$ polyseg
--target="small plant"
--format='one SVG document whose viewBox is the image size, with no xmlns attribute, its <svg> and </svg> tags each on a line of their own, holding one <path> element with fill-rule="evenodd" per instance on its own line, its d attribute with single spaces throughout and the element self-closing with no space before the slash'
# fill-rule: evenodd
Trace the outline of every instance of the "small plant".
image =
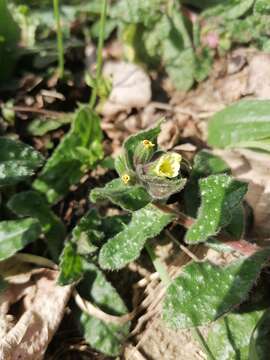
<svg viewBox="0 0 270 360">
<path fill-rule="evenodd" d="M 196 328 L 196 335 L 211 359 L 215 358 L 197 327 L 210 323 L 220 318 L 247 298 L 248 294 L 270 254 L 269 248 L 263 250 L 240 239 L 244 230 L 243 198 L 247 190 L 247 185 L 232 178 L 229 174 L 229 168 L 221 159 L 204 150 L 196 155 L 192 168 L 179 153 L 160 150 L 157 144 L 157 138 L 160 131 L 160 123 L 155 128 L 133 135 L 124 142 L 122 154 L 115 160 L 115 168 L 119 176 L 101 188 L 91 190 L 90 197 L 91 202 L 109 201 L 124 210 L 127 214 L 103 218 L 94 210 L 84 217 L 74 230 L 72 239 L 66 246 L 62 255 L 60 281 L 63 285 L 79 279 L 83 276 L 85 259 L 105 270 L 119 270 L 138 258 L 145 247 L 164 285 L 167 289 L 163 306 L 163 318 L 166 325 L 177 329 Z M 243 255 L 225 267 L 217 266 L 208 261 L 202 262 L 193 261 L 185 266 L 180 276 L 174 279 L 170 278 L 165 265 L 157 258 L 149 240 L 159 235 L 175 239 L 178 224 L 186 228 L 185 240 L 186 244 L 194 244 L 203 243 L 208 247 L 221 251 L 233 251 L 238 248 Z M 172 195 L 181 191 L 182 195 L 172 204 Z M 183 204 L 178 204 L 181 197 Z M 170 230 L 165 230 L 170 223 Z"/>
</svg>

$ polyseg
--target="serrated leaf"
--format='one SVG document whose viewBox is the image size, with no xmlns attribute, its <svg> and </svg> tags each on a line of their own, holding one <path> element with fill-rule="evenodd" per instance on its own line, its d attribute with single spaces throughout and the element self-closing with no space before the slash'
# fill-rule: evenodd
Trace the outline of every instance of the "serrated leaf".
<svg viewBox="0 0 270 360">
<path fill-rule="evenodd" d="M 269 346 L 270 326 L 270 310 L 268 309 L 263 315 L 256 326 L 251 336 L 249 350 L 249 354 L 246 358 L 249 360 L 268 360 L 269 358 L 270 344 Z"/>
<path fill-rule="evenodd" d="M 155 144 L 157 142 L 157 138 L 161 130 L 160 123 L 161 125 L 161 121 L 160 120 L 158 124 L 156 127 L 143 131 L 140 132 L 134 135 L 132 135 L 124 142 L 123 147 L 125 152 L 126 160 L 128 167 L 132 169 L 134 168 L 133 159 L 137 145 L 142 141 L 144 140 L 148 140 Z"/>
<path fill-rule="evenodd" d="M 239 205 L 243 198 L 247 190 L 247 184 L 238 181 L 225 174 L 219 175 L 212 175 L 204 179 L 201 179 L 199 183 L 201 196 L 201 204 L 196 221 L 194 223 L 188 230 L 185 236 L 185 243 L 197 243 L 206 241 L 208 237 L 216 234 L 220 228 L 230 223 L 233 209 Z"/>
<path fill-rule="evenodd" d="M 209 145 L 219 148 L 236 147 L 242 147 L 250 147 L 244 144 L 245 142 L 254 141 L 258 142 L 265 139 L 270 138 L 270 100 L 244 100 L 236 103 L 215 114 L 209 121 L 208 130 L 208 141 Z"/>
<path fill-rule="evenodd" d="M 152 238 L 159 234 L 163 229 L 166 226 L 176 218 L 173 214 L 163 212 L 155 206 L 150 204 L 145 207 L 132 213 L 132 218 L 130 222 L 123 230 L 108 241 L 101 249 L 99 256 L 99 264 L 104 269 L 111 269 L 109 270 L 120 269 L 130 262 L 138 258 L 143 247 L 148 238 Z"/>
<path fill-rule="evenodd" d="M 249 343 L 252 332 L 261 316 L 262 316 L 262 311 L 255 311 L 248 313 L 232 313 L 218 320 L 212 325 L 208 334 L 207 343 L 215 359 L 232 360 L 248 359 Z M 256 358 L 251 359 L 255 360 Z"/>
<path fill-rule="evenodd" d="M 90 301 L 103 310 L 113 315 L 125 315 L 128 311 L 123 301 L 111 284 L 106 279 L 102 272 L 93 264 L 85 263 L 84 267 L 85 271 L 84 278 L 80 284 L 78 289 L 82 297 Z M 80 322 L 85 340 L 94 348 L 108 355 L 113 356 L 119 355 L 123 343 L 129 331 L 129 323 L 118 325 L 111 323 L 106 323 L 96 318 L 88 316 L 86 313 L 82 313 L 80 317 Z"/>
<path fill-rule="evenodd" d="M 70 242 L 67 242 L 64 247 L 62 254 L 61 254 L 59 267 L 60 273 L 59 272 L 58 282 L 59 284 L 64 286 L 65 285 L 71 284 L 77 281 L 82 277 L 83 273 L 83 261 L 80 255 L 78 255 L 76 249 L 76 245 Z"/>
<path fill-rule="evenodd" d="M 96 162 L 103 157 L 102 142 L 102 131 L 100 127 L 100 119 L 94 112 L 87 107 L 81 107 L 76 115 L 72 127 L 68 134 L 64 136 L 61 142 L 47 162 L 40 175 L 34 183 L 34 188 L 46 194 L 49 203 L 57 203 L 61 198 L 67 194 L 71 185 L 77 184 L 84 173 L 93 167 Z"/>
<path fill-rule="evenodd" d="M 0 261 L 8 258 L 13 255 L 18 251 L 22 249 L 27 245 L 37 239 L 41 231 L 41 229 L 38 220 L 31 218 L 26 218 L 28 219 L 4 221 L 0 222 Z"/>
<path fill-rule="evenodd" d="M 13 185 L 17 183 L 26 179 L 34 174 L 35 170 L 41 166 L 44 160 L 42 155 L 30 146 L 18 141 L 15 141 L 4 137 L 0 137 L 0 186 Z"/>
<path fill-rule="evenodd" d="M 41 226 L 47 240 L 47 244 L 51 257 L 52 255 L 53 260 L 57 261 L 61 251 L 66 233 L 65 227 L 61 220 L 58 218 L 50 208 L 46 198 L 44 195 L 36 191 L 26 191 L 14 195 L 9 201 L 7 205 L 14 213 L 20 217 L 25 217 L 27 216 L 39 219 Z"/>
<path fill-rule="evenodd" d="M 90 200 L 95 203 L 95 202 L 104 200 L 108 200 L 126 210 L 133 211 L 137 210 L 143 207 L 147 204 L 152 200 L 150 196 L 147 192 L 143 187 L 138 185 L 130 186 L 123 183 L 121 179 L 115 179 L 110 182 L 106 184 L 104 188 L 95 188 L 91 191 L 90 196 Z"/>
<path fill-rule="evenodd" d="M 163 318 L 172 328 L 186 328 L 206 324 L 215 320 L 226 313 L 245 299 L 253 284 L 256 280 L 260 272 L 262 267 L 270 255 L 270 249 L 266 249 L 255 254 L 248 258 L 243 258 L 230 264 L 224 268 L 214 265 L 207 261 L 202 263 L 191 263 L 184 267 L 181 275 L 172 282 L 167 291 L 163 311 Z"/>
</svg>

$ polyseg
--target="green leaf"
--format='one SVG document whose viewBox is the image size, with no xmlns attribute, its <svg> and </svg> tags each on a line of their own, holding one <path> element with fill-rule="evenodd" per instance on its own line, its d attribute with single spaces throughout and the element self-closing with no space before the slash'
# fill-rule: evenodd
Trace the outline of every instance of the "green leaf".
<svg viewBox="0 0 270 360">
<path fill-rule="evenodd" d="M 229 0 L 222 3 L 210 8 L 210 9 L 205 11 L 202 15 L 206 17 L 219 16 L 227 20 L 231 20 L 236 19 L 240 17 L 246 13 L 252 6 L 254 2 L 254 0 Z"/>
<path fill-rule="evenodd" d="M 209 145 L 219 148 L 234 147 L 242 147 L 241 143 L 252 141 L 257 141 L 270 138 L 270 100 L 243 100 L 232 105 L 217 113 L 210 119 L 208 127 L 208 141 Z M 249 147 L 244 145 L 243 145 L 245 147 Z"/>
<path fill-rule="evenodd" d="M 269 346 L 270 326 L 270 310 L 268 309 L 263 315 L 256 326 L 252 334 L 250 341 L 249 354 L 250 355 L 246 357 L 248 360 L 268 360 L 269 358 L 270 344 Z"/>
<path fill-rule="evenodd" d="M 145 243 L 148 238 L 152 238 L 159 234 L 163 229 L 166 226 L 175 219 L 174 215 L 162 211 L 152 204 L 150 204 L 145 207 L 132 213 L 132 218 L 130 222 L 123 230 L 108 241 L 101 249 L 99 256 L 99 264 L 104 269 L 111 269 L 109 270 L 119 269 L 125 266 L 125 265 L 139 257 L 140 253 L 143 248 Z"/>
<path fill-rule="evenodd" d="M 47 243 L 50 254 L 54 261 L 58 261 L 58 258 L 62 249 L 63 243 L 65 238 L 66 232 L 65 226 L 62 222 L 54 213 L 50 208 L 46 198 L 44 195 L 36 191 L 26 191 L 14 195 L 8 202 L 8 207 L 17 215 L 21 217 L 29 216 L 38 219 L 41 225 L 43 231 L 48 242 Z"/>
<path fill-rule="evenodd" d="M 100 127 L 100 119 L 94 112 L 87 107 L 81 107 L 77 113 L 70 131 L 63 139 L 47 162 L 39 177 L 34 183 L 34 188 L 46 194 L 49 203 L 56 203 L 67 194 L 71 185 L 77 184 L 84 173 L 93 167 L 96 162 L 103 157 L 102 142 L 102 131 Z"/>
<path fill-rule="evenodd" d="M 254 312 L 242 313 L 232 313 L 218 320 L 212 325 L 208 334 L 207 343 L 215 359 L 232 360 L 248 359 L 249 343 L 252 332 L 261 316 L 262 316 L 262 311 L 252 311 Z M 256 359 L 254 356 L 252 360 Z"/>
<path fill-rule="evenodd" d="M 18 251 L 22 249 L 27 245 L 37 239 L 41 231 L 40 226 L 38 220 L 31 218 L 26 218 L 28 219 L 4 221 L 0 222 L 0 261 L 8 258 L 13 255 Z"/>
<path fill-rule="evenodd" d="M 43 118 L 38 118 L 34 120 L 28 125 L 27 129 L 28 133 L 29 133 L 34 136 L 42 136 L 46 134 L 51 131 L 55 130 L 67 124 L 70 124 L 72 120 L 73 116 L 73 115 L 67 113 L 63 116 L 54 119 L 50 118 L 45 119 Z"/>
<path fill-rule="evenodd" d="M 18 50 L 17 46 L 20 39 L 20 30 L 18 25 L 13 19 L 12 15 L 8 9 L 6 0 L 0 0 L 0 83 L 6 81 L 10 76 L 14 68 L 15 63 L 18 56 Z"/>
<path fill-rule="evenodd" d="M 142 23 L 146 26 L 152 26 L 160 18 L 161 14 L 161 6 L 164 0 L 120 0 L 117 5 L 112 8 L 110 15 L 114 18 L 120 19 L 122 21 L 129 23 Z"/>
<path fill-rule="evenodd" d="M 254 12 L 260 14 L 265 15 L 269 15 L 270 13 L 270 5 L 269 0 L 256 0 L 254 7 Z"/>
<path fill-rule="evenodd" d="M 102 272 L 93 264 L 87 263 L 84 266 L 85 272 L 83 281 L 79 285 L 79 292 L 83 298 L 90 301 L 104 311 L 113 315 L 123 315 L 127 313 L 127 309 L 121 298 L 111 284 L 106 279 Z M 118 325 L 111 323 L 106 323 L 94 317 L 90 317 L 86 313 L 82 313 L 80 317 L 80 322 L 85 340 L 90 344 L 90 346 L 110 356 L 116 356 L 120 354 L 122 345 L 129 331 L 130 324 Z"/>
<path fill-rule="evenodd" d="M 77 253 L 81 255 L 86 255 L 90 254 L 94 252 L 99 248 L 97 246 L 104 237 L 104 234 L 102 226 L 102 219 L 96 210 L 90 210 L 86 215 L 81 218 L 79 222 L 73 230 L 72 235 L 71 242 L 75 243 L 77 247 Z"/>
<path fill-rule="evenodd" d="M 123 183 L 121 179 L 115 179 L 110 182 L 106 184 L 104 188 L 96 188 L 91 191 L 90 196 L 90 200 L 95 203 L 95 202 L 103 200 L 108 200 L 126 210 L 134 211 L 139 209 L 143 207 L 147 204 L 152 200 L 150 196 L 143 187 L 138 185 L 130 186 Z"/>
<path fill-rule="evenodd" d="M 201 263 L 197 263 L 193 262 L 185 266 L 180 276 L 174 280 L 168 288 L 164 304 L 163 313 L 164 320 L 173 328 L 186 328 L 206 324 L 215 320 L 246 299 L 247 295 L 258 276 L 262 267 L 270 255 L 269 248 L 259 252 L 248 258 L 243 258 L 230 264 L 223 268 L 212 264 L 208 261 Z"/>
<path fill-rule="evenodd" d="M 171 79 L 177 90 L 188 91 L 192 86 L 194 82 L 194 71 L 195 61 L 194 52 L 192 48 L 185 49 L 177 53 L 172 50 L 173 43 L 165 43 L 164 52 L 171 55 L 171 57 L 166 59 L 165 66 L 166 71 Z"/>
<path fill-rule="evenodd" d="M 225 231 L 235 240 L 241 239 L 243 235 L 245 226 L 245 216 L 244 209 L 242 205 L 238 205 L 232 210 L 230 223 L 225 227 Z"/>
<path fill-rule="evenodd" d="M 221 174 L 219 175 L 212 175 L 204 179 L 200 180 L 201 204 L 196 221 L 194 223 L 188 230 L 185 236 L 185 242 L 190 243 L 197 243 L 206 241 L 208 237 L 216 234 L 220 228 L 230 223 L 233 209 L 240 204 L 247 190 L 247 184 L 238 181 L 225 174 Z"/>
<path fill-rule="evenodd" d="M 0 186 L 13 185 L 19 182 L 24 180 L 33 175 L 35 170 L 42 165 L 44 159 L 41 154 L 31 147 L 21 142 L 12 140 L 4 137 L 0 137 Z"/>
<path fill-rule="evenodd" d="M 124 142 L 123 146 L 125 153 L 126 157 L 126 161 L 129 168 L 133 169 L 134 168 L 133 159 L 137 145 L 142 141 L 144 140 L 148 140 L 155 144 L 157 142 L 157 138 L 161 130 L 161 121 L 159 121 L 158 125 L 155 127 L 148 130 L 143 131 L 131 136 Z"/>
<path fill-rule="evenodd" d="M 83 261 L 80 255 L 78 255 L 76 249 L 76 245 L 70 242 L 67 242 L 64 248 L 60 258 L 60 263 L 59 267 L 60 271 L 58 279 L 58 283 L 61 285 L 66 285 L 71 284 L 79 280 L 83 275 Z"/>
<path fill-rule="evenodd" d="M 200 199 L 199 182 L 200 178 L 208 176 L 213 174 L 226 173 L 230 173 L 230 169 L 228 165 L 219 157 L 206 150 L 202 150 L 195 155 L 191 173 L 190 177 L 184 190 L 185 209 L 188 215 L 192 217 L 196 217 L 197 211 L 199 207 L 200 203 Z"/>
</svg>

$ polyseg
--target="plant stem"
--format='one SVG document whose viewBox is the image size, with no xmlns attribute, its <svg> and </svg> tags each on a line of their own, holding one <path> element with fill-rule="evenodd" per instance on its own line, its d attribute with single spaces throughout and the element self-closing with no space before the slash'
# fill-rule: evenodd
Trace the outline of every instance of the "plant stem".
<svg viewBox="0 0 270 360">
<path fill-rule="evenodd" d="M 169 276 L 165 266 L 164 265 L 156 255 L 152 247 L 149 243 L 146 243 L 145 245 L 145 249 L 146 249 L 156 270 L 158 273 L 161 280 L 164 284 L 166 286 L 168 286 L 171 280 Z"/>
<path fill-rule="evenodd" d="M 106 19 L 107 9 L 107 0 L 102 0 L 101 11 L 100 24 L 99 33 L 98 46 L 97 53 L 97 57 L 96 78 L 96 84 L 99 84 L 101 76 L 102 68 L 102 52 L 104 44 L 105 30 Z M 98 88 L 94 87 L 91 94 L 90 103 L 90 107 L 93 108 L 96 102 L 97 94 L 97 89 Z"/>
<path fill-rule="evenodd" d="M 59 0 L 53 0 L 54 11 L 54 15 L 56 23 L 57 33 L 57 38 L 58 58 L 58 64 L 59 78 L 63 78 L 64 72 L 64 56 L 63 37 L 61 23 L 59 7 Z"/>
<path fill-rule="evenodd" d="M 191 329 L 192 332 L 194 337 L 195 337 L 200 344 L 204 351 L 207 355 L 209 360 L 216 360 L 208 346 L 208 345 L 201 332 L 198 327 L 195 327 Z"/>
</svg>

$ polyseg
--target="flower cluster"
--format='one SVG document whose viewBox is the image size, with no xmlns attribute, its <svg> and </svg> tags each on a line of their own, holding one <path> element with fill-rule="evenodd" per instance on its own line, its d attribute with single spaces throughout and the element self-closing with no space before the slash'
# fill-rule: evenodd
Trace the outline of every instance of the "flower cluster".
<svg viewBox="0 0 270 360">
<path fill-rule="evenodd" d="M 154 199 L 165 199 L 174 193 L 179 192 L 184 186 L 187 180 L 181 177 L 181 170 L 182 156 L 176 152 L 162 151 L 158 149 L 157 142 L 157 135 L 160 130 L 159 125 L 158 127 L 135 136 L 128 138 L 124 145 L 124 152 L 116 159 L 115 164 L 116 169 L 122 181 L 126 186 L 139 185 L 143 186 L 152 197 Z"/>
</svg>

